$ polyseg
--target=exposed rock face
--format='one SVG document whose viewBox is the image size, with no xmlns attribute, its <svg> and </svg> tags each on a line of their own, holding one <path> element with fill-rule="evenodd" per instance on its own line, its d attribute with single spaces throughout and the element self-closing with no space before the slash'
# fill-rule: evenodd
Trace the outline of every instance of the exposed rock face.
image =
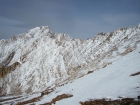
<svg viewBox="0 0 140 105">
<path fill-rule="evenodd" d="M 16 67 L 20 67 L 20 63 L 18 62 L 16 62 L 11 65 L 7 67 L 2 66 L 4 67 L 0 66 L 0 78 L 4 78 L 4 76 L 16 69 L 18 68 Z"/>
<path fill-rule="evenodd" d="M 94 39 L 89 39 L 84 41 L 80 39 L 71 39 L 68 35 L 62 34 L 57 34 L 50 31 L 48 27 L 39 27 L 32 29 L 25 33 L 18 36 L 13 36 L 12 38 L 5 40 L 0 40 L 0 73 L 3 69 L 5 71 L 4 76 L 1 76 L 0 81 L 0 95 L 5 94 L 21 94 L 28 93 L 45 90 L 46 88 L 58 86 L 64 83 L 68 82 L 85 75 L 89 72 L 105 67 L 113 62 L 112 58 L 117 59 L 117 57 L 123 56 L 136 49 L 140 41 L 140 26 L 134 27 L 122 28 L 110 33 L 100 33 L 93 38 Z M 2 65 L 6 65 L 5 67 Z"/>
<path fill-rule="evenodd" d="M 12 52 L 2 63 L 1 61 L 0 68 L 0 78 L 4 78 L 5 74 L 6 75 L 17 68 L 17 66 L 20 66 L 20 63 L 18 62 L 13 63 L 12 65 L 8 66 L 10 62 L 14 56 L 15 52 Z"/>
</svg>

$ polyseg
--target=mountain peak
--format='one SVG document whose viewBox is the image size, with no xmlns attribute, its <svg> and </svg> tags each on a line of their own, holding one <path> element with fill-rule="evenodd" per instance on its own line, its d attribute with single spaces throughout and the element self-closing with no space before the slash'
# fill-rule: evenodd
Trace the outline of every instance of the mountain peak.
<svg viewBox="0 0 140 105">
<path fill-rule="evenodd" d="M 89 73 L 100 69 L 112 64 L 116 60 L 126 55 L 134 50 L 139 47 L 140 35 L 140 28 L 131 28 L 119 29 L 119 31 L 115 31 L 110 33 L 101 33 L 93 38 L 89 40 L 83 41 L 79 39 L 71 39 L 68 35 L 64 34 L 60 34 L 54 33 L 46 26 L 37 27 L 30 30 L 18 36 L 15 36 L 10 39 L 0 41 L 0 81 L 0 86 L 3 89 L 0 91 L 0 95 L 7 94 L 28 94 L 34 92 L 41 91 L 50 88 L 57 87 L 68 82 L 73 81 Z"/>
</svg>

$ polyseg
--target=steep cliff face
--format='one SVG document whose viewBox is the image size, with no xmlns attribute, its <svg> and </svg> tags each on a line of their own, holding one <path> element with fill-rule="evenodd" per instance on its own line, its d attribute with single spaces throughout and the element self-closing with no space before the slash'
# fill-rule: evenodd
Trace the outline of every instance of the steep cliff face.
<svg viewBox="0 0 140 105">
<path fill-rule="evenodd" d="M 5 40 L 0 40 L 0 95 L 5 94 L 22 94 L 45 90 L 46 88 L 50 88 L 55 87 L 74 80 L 91 72 L 105 67 L 121 57 L 136 49 L 140 43 L 140 24 L 136 27 L 132 27 L 117 29 L 116 31 L 108 33 L 100 33 L 92 39 L 85 40 L 77 39 L 71 39 L 68 35 L 64 34 L 58 34 L 51 32 L 49 28 L 45 26 L 32 29 L 27 32 L 17 36 L 13 36 L 12 38 Z"/>
</svg>

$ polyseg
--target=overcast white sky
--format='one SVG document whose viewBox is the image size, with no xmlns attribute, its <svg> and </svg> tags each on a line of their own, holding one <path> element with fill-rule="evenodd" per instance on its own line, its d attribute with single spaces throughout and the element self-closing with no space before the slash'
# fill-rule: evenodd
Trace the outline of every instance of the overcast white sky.
<svg viewBox="0 0 140 105">
<path fill-rule="evenodd" d="M 97 33 L 102 32 L 108 32 L 113 31 L 117 28 L 126 27 L 131 25 L 132 26 L 137 26 L 140 22 L 140 0 L 0 0 L 0 39 L 6 39 L 11 37 L 14 35 L 20 34 L 25 32 L 30 29 L 34 28 L 38 26 L 49 26 L 49 27 L 53 32 L 70 34 L 71 37 L 76 38 L 86 39 L 89 38 L 93 38 Z"/>
</svg>

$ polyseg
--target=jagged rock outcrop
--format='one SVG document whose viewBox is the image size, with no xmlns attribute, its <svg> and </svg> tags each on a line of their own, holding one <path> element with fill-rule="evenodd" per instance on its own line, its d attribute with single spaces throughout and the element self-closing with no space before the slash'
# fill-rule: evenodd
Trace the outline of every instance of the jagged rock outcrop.
<svg viewBox="0 0 140 105">
<path fill-rule="evenodd" d="M 42 27 L 37 27 L 32 29 L 27 32 L 17 36 L 13 36 L 12 38 L 5 40 L 0 40 L 0 69 L 3 69 L 3 64 L 7 65 L 6 69 L 10 68 L 14 66 L 14 70 L 9 73 L 6 72 L 5 75 L 0 78 L 0 95 L 5 94 L 21 94 L 28 93 L 45 90 L 46 88 L 50 88 L 61 85 L 68 82 L 85 75 L 90 72 L 105 67 L 114 61 L 109 59 L 113 58 L 116 59 L 129 53 L 137 48 L 140 41 L 140 24 L 136 27 L 130 27 L 118 29 L 116 31 L 108 33 L 100 33 L 92 39 L 85 40 L 77 39 L 71 39 L 68 35 L 64 34 L 58 34 L 51 32 L 49 28 L 44 26 Z"/>
</svg>

